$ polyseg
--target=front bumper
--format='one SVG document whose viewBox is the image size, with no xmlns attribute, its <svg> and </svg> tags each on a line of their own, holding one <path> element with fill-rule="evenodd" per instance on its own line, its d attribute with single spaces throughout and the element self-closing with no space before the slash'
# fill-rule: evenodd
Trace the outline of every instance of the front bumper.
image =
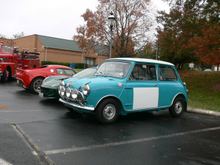
<svg viewBox="0 0 220 165">
<path fill-rule="evenodd" d="M 27 89 L 27 87 L 25 86 L 23 81 L 19 79 L 17 79 L 17 85 L 25 89 Z"/>
<path fill-rule="evenodd" d="M 76 103 L 71 103 L 66 101 L 61 98 L 60 97 L 59 101 L 65 104 L 69 107 L 74 108 L 85 110 L 92 111 L 96 110 L 95 109 L 94 107 L 90 107 L 82 105 L 74 104 Z"/>
<path fill-rule="evenodd" d="M 58 89 L 49 88 L 43 87 L 41 87 L 40 94 L 42 96 L 48 98 L 59 98 Z"/>
</svg>

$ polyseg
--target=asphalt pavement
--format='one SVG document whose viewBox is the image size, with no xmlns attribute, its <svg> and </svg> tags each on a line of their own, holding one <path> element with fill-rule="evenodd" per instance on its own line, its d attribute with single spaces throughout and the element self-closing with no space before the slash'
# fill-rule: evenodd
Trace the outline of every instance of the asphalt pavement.
<svg viewBox="0 0 220 165">
<path fill-rule="evenodd" d="M 78 165 L 128 165 L 139 165 L 147 164 L 152 165 L 169 164 L 190 165 L 211 164 L 216 165 L 220 164 L 220 117 L 191 113 L 186 113 L 179 118 L 172 118 L 167 111 L 159 113 L 140 113 L 132 114 L 120 118 L 118 122 L 108 125 L 103 125 L 97 122 L 94 116 L 88 116 L 74 115 L 68 112 L 62 104 L 55 100 L 42 99 L 38 95 L 34 95 L 17 86 L 15 82 L 13 81 L 8 83 L 0 83 L 0 165 L 7 164 L 19 165 L 28 164 L 33 165 L 37 164 Z"/>
</svg>

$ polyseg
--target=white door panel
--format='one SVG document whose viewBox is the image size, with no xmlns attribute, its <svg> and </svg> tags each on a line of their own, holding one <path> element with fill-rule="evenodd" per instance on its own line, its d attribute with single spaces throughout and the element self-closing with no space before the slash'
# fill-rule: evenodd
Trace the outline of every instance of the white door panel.
<svg viewBox="0 0 220 165">
<path fill-rule="evenodd" d="M 133 109 L 136 110 L 141 109 L 156 108 L 158 107 L 159 93 L 159 88 L 157 87 L 147 87 L 143 88 L 133 88 Z"/>
</svg>

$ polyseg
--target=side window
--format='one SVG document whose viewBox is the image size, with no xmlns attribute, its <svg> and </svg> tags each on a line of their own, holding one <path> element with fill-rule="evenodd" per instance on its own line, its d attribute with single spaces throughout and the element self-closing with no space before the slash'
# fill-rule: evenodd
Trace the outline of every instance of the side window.
<svg viewBox="0 0 220 165">
<path fill-rule="evenodd" d="M 136 64 L 134 67 L 129 79 L 132 80 L 156 80 L 156 72 L 155 65 L 147 64 Z"/>
<path fill-rule="evenodd" d="M 176 73 L 175 72 L 173 68 L 169 66 L 160 66 L 160 70 L 159 68 L 160 72 L 159 75 L 159 79 L 162 81 L 176 81 L 177 79 Z"/>
</svg>

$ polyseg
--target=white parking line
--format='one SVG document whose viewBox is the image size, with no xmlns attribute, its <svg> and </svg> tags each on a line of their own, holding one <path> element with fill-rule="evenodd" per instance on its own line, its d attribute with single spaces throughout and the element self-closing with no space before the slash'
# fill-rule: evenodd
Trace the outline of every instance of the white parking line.
<svg viewBox="0 0 220 165">
<path fill-rule="evenodd" d="M 193 134 L 205 132 L 211 131 L 220 130 L 220 127 L 213 127 L 211 128 L 207 128 L 195 130 L 182 132 L 165 135 L 158 136 L 146 138 L 137 139 L 124 141 L 108 143 L 104 144 L 97 145 L 93 145 L 81 147 L 69 148 L 59 149 L 44 151 L 45 154 L 50 155 L 63 153 L 74 152 L 82 151 L 86 150 L 90 150 L 100 148 L 110 147 L 122 145 L 137 143 L 150 141 L 162 139 L 165 139 L 173 137 L 188 135 Z"/>
<path fill-rule="evenodd" d="M 18 111 L 14 110 L 0 110 L 0 114 L 1 112 L 4 113 L 14 113 L 12 112 L 19 113 L 23 113 L 26 112 L 24 113 L 31 112 L 41 112 L 44 110 L 22 110 Z"/>
<path fill-rule="evenodd" d="M 12 164 L 6 161 L 5 160 L 0 158 L 0 165 L 12 165 Z"/>
</svg>

